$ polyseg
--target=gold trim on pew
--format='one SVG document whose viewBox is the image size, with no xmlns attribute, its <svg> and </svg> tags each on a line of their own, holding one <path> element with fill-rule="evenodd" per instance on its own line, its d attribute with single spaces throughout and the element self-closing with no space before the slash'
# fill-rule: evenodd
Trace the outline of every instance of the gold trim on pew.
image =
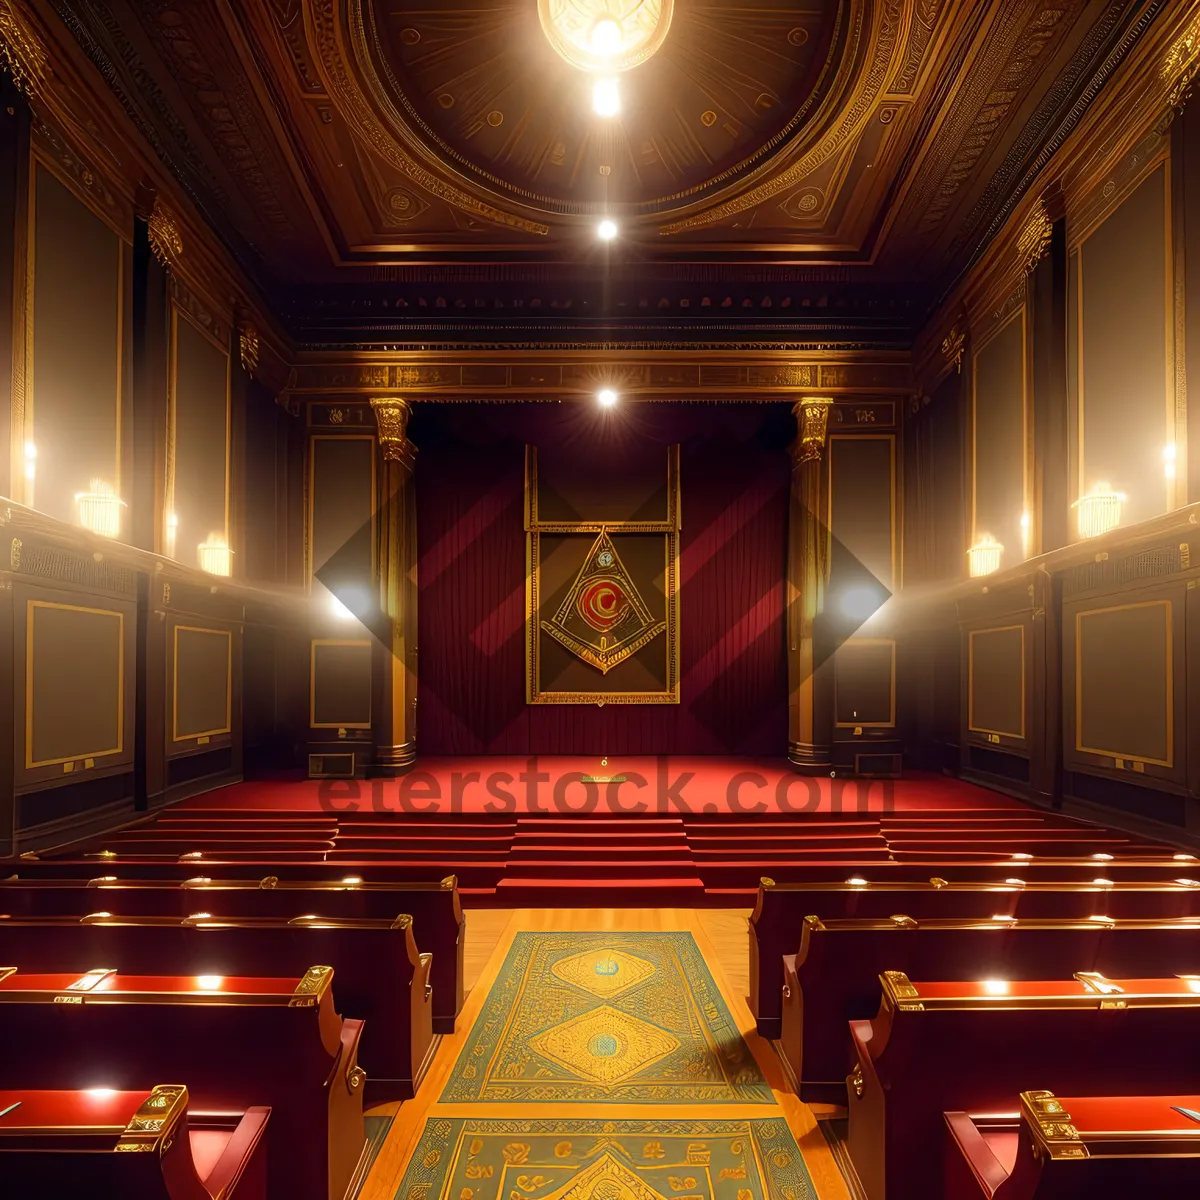
<svg viewBox="0 0 1200 1200">
<path fill-rule="evenodd" d="M 924 1011 L 924 1005 L 920 1000 L 919 990 L 910 980 L 905 972 L 889 970 L 880 975 L 885 996 L 899 1011 Z"/>
<path fill-rule="evenodd" d="M 185 1085 L 157 1085 L 140 1106 L 126 1127 L 114 1149 L 119 1152 L 165 1152 L 171 1144 L 171 1134 L 188 1104 L 188 1093 Z"/>
<path fill-rule="evenodd" d="M 0 982 L 2 982 L 18 972 L 18 968 L 14 966 L 4 966 L 0 968 Z"/>
<path fill-rule="evenodd" d="M 1021 1093 L 1021 1104 L 1033 1136 L 1035 1156 L 1046 1155 L 1052 1160 L 1065 1159 L 1083 1159 L 1089 1157 L 1089 1153 L 1072 1121 L 1071 1116 L 1051 1092 L 1043 1090 L 1034 1090 Z"/>
<path fill-rule="evenodd" d="M 1044 918 L 1022 918 L 998 914 L 988 918 L 963 918 L 945 917 L 916 919 L 911 917 L 867 918 L 820 918 L 812 914 L 804 918 L 804 925 L 807 930 L 836 931 L 871 931 L 897 928 L 898 918 L 904 928 L 927 929 L 1065 929 L 1104 928 L 1157 930 L 1172 929 L 1200 931 L 1200 915 L 1171 918 L 1114 918 L 1102 915 L 1085 918 L 1064 919 Z"/>
<path fill-rule="evenodd" d="M 331 984 L 334 972 L 332 966 L 313 966 L 308 969 L 303 978 L 299 981 L 289 1002 L 289 1007 L 311 1007 L 319 1003 L 328 991 Z"/>
<path fill-rule="evenodd" d="M 1000 881 L 973 880 L 952 882 L 940 877 L 931 877 L 928 881 L 898 880 L 871 880 L 857 876 L 844 881 L 779 883 L 760 879 L 760 889 L 782 892 L 858 893 L 870 890 L 881 892 L 925 893 L 930 891 L 967 892 L 1093 893 L 1102 894 L 1126 892 L 1187 892 L 1200 888 L 1200 880 L 1181 878 L 1166 880 L 1130 880 L 1097 882 L 1091 881 L 1027 881 L 1013 876 Z M 1178 869 L 1178 864 L 1162 863 L 1163 869 Z M 1095 867 L 1094 862 L 1074 864 Z M 1010 868 L 1015 864 L 1005 863 Z"/>
<path fill-rule="evenodd" d="M 1090 971 L 1075 972 L 1073 977 L 1091 990 L 1101 994 L 1110 995 L 1120 994 L 1124 992 L 1123 988 L 1107 979 L 1102 973 Z"/>
</svg>

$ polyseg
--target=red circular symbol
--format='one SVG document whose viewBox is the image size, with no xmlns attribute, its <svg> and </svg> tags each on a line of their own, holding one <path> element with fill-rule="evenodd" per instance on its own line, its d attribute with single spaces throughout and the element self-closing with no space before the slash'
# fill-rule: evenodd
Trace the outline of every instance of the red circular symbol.
<svg viewBox="0 0 1200 1200">
<path fill-rule="evenodd" d="M 597 577 L 588 582 L 580 591 L 576 604 L 581 617 L 593 628 L 600 632 L 607 632 L 623 619 L 629 607 L 629 602 L 619 581 L 613 578 Z"/>
</svg>

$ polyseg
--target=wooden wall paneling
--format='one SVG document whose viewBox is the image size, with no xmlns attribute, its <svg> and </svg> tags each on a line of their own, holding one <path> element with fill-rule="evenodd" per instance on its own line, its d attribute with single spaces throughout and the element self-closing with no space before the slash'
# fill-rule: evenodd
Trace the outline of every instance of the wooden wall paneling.
<svg viewBox="0 0 1200 1200">
<path fill-rule="evenodd" d="M 24 390 L 25 325 L 24 308 L 24 282 L 27 247 L 31 116 L 28 102 L 6 74 L 0 72 L 0 363 L 8 364 L 8 369 L 0 371 L 0 402 L 9 419 L 0 423 L 0 494 L 15 495 L 14 478 L 22 465 Z"/>
<path fill-rule="evenodd" d="M 315 777 L 349 774 L 364 776 L 372 760 L 372 709 L 379 663 L 372 638 L 340 637 L 314 638 L 311 643 L 309 691 L 309 775 Z"/>
<path fill-rule="evenodd" d="M 1179 304 L 1183 301 L 1184 316 L 1177 352 L 1185 380 L 1189 360 L 1194 377 L 1200 369 L 1200 108 L 1190 104 L 1173 124 L 1171 157 L 1176 236 L 1174 245 L 1177 267 L 1182 256 L 1182 271 L 1176 278 L 1182 285 L 1182 297 L 1176 292 L 1177 316 Z M 1186 487 L 1188 501 L 1200 500 L 1200 418 L 1187 421 L 1186 468 Z"/>
<path fill-rule="evenodd" d="M 151 250 L 146 220 L 136 217 L 132 253 L 133 296 L 131 477 L 128 498 L 130 507 L 127 537 L 131 544 L 148 551 L 162 551 L 168 416 L 169 360 L 169 310 L 167 272 Z"/>
<path fill-rule="evenodd" d="M 1072 541 L 1069 479 L 1067 357 L 1066 319 L 1068 266 L 1065 217 L 1052 222 L 1049 252 L 1042 258 L 1031 276 L 1033 381 L 1032 392 L 1033 428 L 1033 456 L 1031 549 L 1036 553 L 1056 549 Z"/>
<path fill-rule="evenodd" d="M 16 855 L 18 838 L 15 789 L 17 754 L 17 674 L 13 582 L 11 573 L 5 571 L 0 574 L 0 729 L 13 730 L 13 736 L 0 737 L 0 858 Z M 0 538 L 0 548 L 5 544 Z"/>
</svg>

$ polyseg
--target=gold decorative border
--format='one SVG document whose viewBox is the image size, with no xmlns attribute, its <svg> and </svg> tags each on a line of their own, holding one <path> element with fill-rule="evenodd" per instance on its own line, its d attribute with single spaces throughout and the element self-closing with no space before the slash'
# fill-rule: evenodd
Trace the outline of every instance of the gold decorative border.
<svg viewBox="0 0 1200 1200">
<path fill-rule="evenodd" d="M 185 625 L 175 624 L 173 635 L 172 690 L 172 742 L 191 741 L 231 733 L 232 703 L 232 631 Z M 181 630 L 225 638 L 227 643 L 226 650 L 226 713 L 224 727 L 180 735 L 178 722 L 179 692 L 179 634 Z"/>
<path fill-rule="evenodd" d="M 169 345 L 167 446 L 165 469 L 164 506 L 161 522 L 162 545 L 165 552 L 168 542 L 168 516 L 175 511 L 175 478 L 177 447 L 178 324 L 180 316 L 222 353 L 226 358 L 225 394 L 224 533 L 227 543 L 230 538 L 231 460 L 232 405 L 231 386 L 232 357 L 229 346 L 225 345 L 199 322 L 173 297 L 171 301 L 171 315 Z M 175 544 L 175 561 L 182 561 L 179 556 L 181 547 Z"/>
<path fill-rule="evenodd" d="M 371 648 L 372 642 L 368 639 L 312 639 L 310 647 L 310 729 L 368 729 L 372 728 L 373 703 L 369 705 L 369 714 L 366 722 L 358 723 L 335 722 L 319 723 L 315 722 L 315 703 L 317 647 L 322 646 L 354 646 Z"/>
<path fill-rule="evenodd" d="M 838 683 L 837 656 L 843 650 L 850 646 L 887 645 L 891 647 L 890 672 L 890 720 L 885 722 L 853 721 L 846 722 L 835 721 L 835 728 L 894 728 L 896 724 L 896 670 L 897 644 L 894 638 L 850 638 L 841 645 L 835 653 L 834 687 L 835 691 L 834 709 L 836 715 L 837 705 L 836 696 Z"/>
<path fill-rule="evenodd" d="M 537 511 L 537 455 L 535 446 L 526 446 L 525 488 L 526 560 L 526 701 L 532 704 L 679 704 L 678 638 L 678 604 L 679 532 L 681 516 L 679 466 L 679 445 L 672 445 L 667 452 L 668 522 L 540 522 Z M 546 692 L 541 688 L 539 631 L 540 591 L 540 538 L 542 533 L 598 533 L 605 529 L 625 533 L 661 533 L 664 537 L 665 560 L 664 587 L 666 610 L 666 685 L 662 691 L 614 692 Z"/>
<path fill-rule="evenodd" d="M 125 665 L 125 614 L 119 610 L 98 608 L 31 599 L 27 601 L 26 620 L 25 705 L 25 769 L 32 769 L 121 754 L 125 748 L 123 744 L 125 707 L 124 669 Z M 33 756 L 34 722 L 33 679 L 34 611 L 39 608 L 46 608 L 89 613 L 117 619 L 118 655 L 117 671 L 118 677 L 117 702 L 117 745 L 113 748 L 83 751 L 64 757 L 34 761 Z"/>
<path fill-rule="evenodd" d="M 1026 715 L 1027 685 L 1025 627 L 1023 623 L 968 631 L 968 680 L 967 684 L 968 710 L 967 726 L 968 732 L 1019 739 L 1023 741 L 1026 737 Z M 997 730 L 976 726 L 974 722 L 974 664 L 973 660 L 974 640 L 977 634 L 991 634 L 1005 632 L 1014 629 L 1019 630 L 1021 637 L 1020 661 L 1021 665 L 1021 710 L 1020 732 L 1016 733 L 1006 730 Z"/>
<path fill-rule="evenodd" d="M 1159 599 L 1078 611 L 1075 616 L 1075 750 L 1080 753 L 1170 768 L 1174 768 L 1174 749 L 1175 717 L 1174 686 L 1173 601 Z M 1083 693 L 1081 644 L 1083 617 L 1149 607 L 1162 607 L 1166 609 L 1165 635 L 1165 686 L 1167 759 L 1147 758 L 1126 752 L 1088 747 L 1082 744 L 1082 697 Z"/>
</svg>

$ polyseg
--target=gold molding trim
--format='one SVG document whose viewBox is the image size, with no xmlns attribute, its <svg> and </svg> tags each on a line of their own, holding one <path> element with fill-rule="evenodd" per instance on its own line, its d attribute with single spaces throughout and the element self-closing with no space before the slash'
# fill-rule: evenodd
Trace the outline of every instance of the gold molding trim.
<svg viewBox="0 0 1200 1200">
<path fill-rule="evenodd" d="M 1021 1108 L 1034 1139 L 1035 1154 L 1039 1151 L 1043 1152 L 1051 1159 L 1083 1159 L 1089 1157 L 1089 1153 L 1072 1121 L 1071 1116 L 1049 1090 L 1032 1090 L 1020 1093 Z"/>
<path fill-rule="evenodd" d="M 378 428 L 378 438 L 384 461 L 404 461 L 413 457 L 415 449 L 408 440 L 406 434 L 411 408 L 407 401 L 398 397 L 376 397 L 370 399 L 370 406 L 375 414 Z"/>
<path fill-rule="evenodd" d="M 114 1149 L 119 1152 L 165 1152 L 171 1133 L 188 1106 L 189 1097 L 185 1085 L 157 1085 L 141 1104 L 122 1133 Z"/>
<path fill-rule="evenodd" d="M 253 323 L 244 320 L 241 324 L 239 330 L 239 353 L 241 365 L 246 374 L 254 378 L 258 368 L 261 346 L 259 333 Z"/>
<path fill-rule="evenodd" d="M 965 350 L 966 335 L 956 324 L 943 339 L 940 346 L 941 355 L 946 363 L 953 366 L 957 372 L 961 373 Z"/>
<path fill-rule="evenodd" d="M 798 437 L 794 447 L 794 460 L 797 464 L 821 460 L 826 445 L 830 410 L 833 404 L 832 398 L 827 396 L 804 396 L 792 408 L 798 427 Z"/>
<path fill-rule="evenodd" d="M 334 971 L 331 966 L 320 965 L 310 967 L 298 983 L 289 1002 L 289 1007 L 314 1007 L 324 998 L 332 982 Z"/>
<path fill-rule="evenodd" d="M 172 682 L 172 741 L 178 743 L 231 733 L 232 707 L 232 631 L 187 625 L 175 624 L 173 635 Z M 223 727 L 180 734 L 178 717 L 179 701 L 179 634 L 182 631 L 226 638 L 226 708 L 225 723 Z"/>
</svg>

